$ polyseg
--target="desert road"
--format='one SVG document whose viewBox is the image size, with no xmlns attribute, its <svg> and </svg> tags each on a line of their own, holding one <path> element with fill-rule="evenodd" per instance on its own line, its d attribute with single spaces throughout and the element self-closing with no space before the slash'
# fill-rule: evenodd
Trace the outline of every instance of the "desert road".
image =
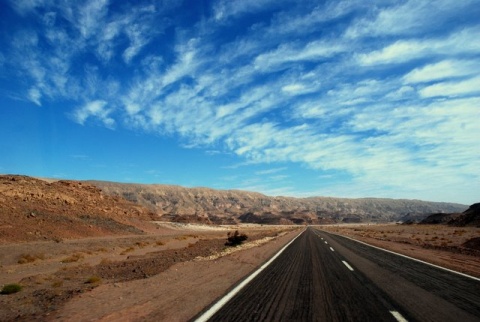
<svg viewBox="0 0 480 322">
<path fill-rule="evenodd" d="M 228 301 L 214 313 L 199 315 L 197 321 L 207 320 L 212 321 L 460 321 L 480 321 L 480 280 L 457 274 L 362 244 L 343 237 L 316 230 L 309 227 L 299 236 L 275 259 Z"/>
</svg>

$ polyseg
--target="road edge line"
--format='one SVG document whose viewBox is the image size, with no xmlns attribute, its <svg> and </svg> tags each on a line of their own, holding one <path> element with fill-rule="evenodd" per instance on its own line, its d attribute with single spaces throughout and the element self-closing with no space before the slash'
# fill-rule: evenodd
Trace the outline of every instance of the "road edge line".
<svg viewBox="0 0 480 322">
<path fill-rule="evenodd" d="M 415 258 L 399 253 L 389 250 L 373 245 L 367 243 L 347 236 L 330 232 L 323 230 L 322 231 L 326 233 L 346 238 L 351 240 L 365 245 L 374 248 L 393 254 L 409 259 L 437 268 L 456 274 L 465 277 L 478 281 L 480 281 L 480 278 L 475 277 L 464 273 L 460 272 L 447 268 L 431 263 Z"/>
<path fill-rule="evenodd" d="M 233 289 L 219 300 L 206 311 L 193 321 L 198 322 L 206 322 L 228 302 L 232 298 L 252 280 L 264 270 L 268 266 L 295 240 L 302 234 L 307 230 L 303 230 L 282 248 L 271 258 L 259 268 L 245 279 Z"/>
</svg>

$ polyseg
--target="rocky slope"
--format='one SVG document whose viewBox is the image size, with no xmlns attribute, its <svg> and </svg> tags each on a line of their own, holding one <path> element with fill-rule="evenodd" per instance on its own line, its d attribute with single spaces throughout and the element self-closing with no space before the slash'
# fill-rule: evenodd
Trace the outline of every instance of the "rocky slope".
<svg viewBox="0 0 480 322">
<path fill-rule="evenodd" d="M 286 224 L 314 224 L 348 222 L 382 222 L 397 221 L 404 217 L 422 219 L 432 213 L 444 213 L 463 212 L 468 206 L 458 204 L 429 202 L 413 200 L 378 199 L 374 198 L 354 199 L 321 197 L 303 198 L 281 197 L 270 197 L 259 193 L 233 190 L 216 190 L 205 188 L 186 188 L 177 186 L 159 185 L 124 184 L 119 183 L 96 181 L 88 181 L 108 194 L 123 197 L 146 207 L 158 215 L 158 220 L 185 222 L 199 222 L 219 224 L 237 223 Z"/>
<path fill-rule="evenodd" d="M 0 243 L 16 241 L 59 240 L 66 238 L 73 238 L 119 234 L 137 234 L 152 228 L 149 222 L 153 217 L 148 209 L 119 197 L 110 196 L 102 193 L 100 189 L 92 185 L 77 181 L 63 181 L 49 182 L 25 176 L 7 175 L 0 175 Z"/>
<path fill-rule="evenodd" d="M 450 213 L 434 214 L 430 215 L 421 221 L 421 224 L 446 224 L 452 226 L 464 227 L 467 226 L 476 227 L 480 227 L 480 203 L 475 203 L 462 213 Z"/>
</svg>

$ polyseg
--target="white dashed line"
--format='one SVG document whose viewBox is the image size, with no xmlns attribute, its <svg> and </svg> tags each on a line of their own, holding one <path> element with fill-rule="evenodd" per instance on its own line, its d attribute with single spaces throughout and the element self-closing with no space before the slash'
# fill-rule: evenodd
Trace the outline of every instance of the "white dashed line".
<svg viewBox="0 0 480 322">
<path fill-rule="evenodd" d="M 346 261 L 342 261 L 342 262 L 349 270 L 354 271 L 354 270 Z"/>
<path fill-rule="evenodd" d="M 325 240 L 325 244 L 328 244 L 327 240 L 326 242 Z"/>
<path fill-rule="evenodd" d="M 480 281 L 480 278 L 459 272 L 440 266 L 427 262 L 402 254 L 392 251 L 375 246 L 350 237 L 334 233 L 330 233 L 333 235 L 339 236 L 367 246 L 399 256 L 418 262 L 424 264 L 446 271 L 462 276 L 478 281 Z"/>
<path fill-rule="evenodd" d="M 334 249 L 331 247 L 330 248 L 330 249 L 333 253 Z"/>
<path fill-rule="evenodd" d="M 390 312 L 395 318 L 398 322 L 407 322 L 409 321 L 405 319 L 399 312 L 395 311 L 390 311 Z"/>
</svg>

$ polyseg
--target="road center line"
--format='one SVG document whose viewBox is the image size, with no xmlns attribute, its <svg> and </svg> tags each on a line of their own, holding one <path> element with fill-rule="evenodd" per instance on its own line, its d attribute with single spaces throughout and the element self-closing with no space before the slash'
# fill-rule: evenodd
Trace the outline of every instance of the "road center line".
<svg viewBox="0 0 480 322">
<path fill-rule="evenodd" d="M 327 240 L 326 242 L 325 240 L 325 244 L 328 244 Z"/>
<path fill-rule="evenodd" d="M 334 249 L 331 247 L 330 248 L 330 249 L 333 253 Z"/>
<path fill-rule="evenodd" d="M 349 270 L 354 271 L 354 270 L 346 261 L 342 261 L 342 262 Z"/>
<path fill-rule="evenodd" d="M 303 233 L 307 230 L 304 230 L 294 238 L 275 254 L 269 261 L 264 264 L 257 270 L 249 276 L 223 297 L 200 316 L 194 322 L 206 322 L 218 311 L 232 298 L 244 287 L 258 275 L 278 257 L 287 247 Z"/>
<path fill-rule="evenodd" d="M 407 322 L 409 321 L 405 319 L 399 312 L 395 311 L 390 311 L 390 312 L 395 318 L 398 322 Z"/>
<path fill-rule="evenodd" d="M 424 264 L 446 271 L 462 276 L 475 280 L 480 281 L 480 278 L 475 277 L 467 274 L 456 271 L 437 265 L 428 262 L 415 258 L 402 254 L 392 251 L 376 246 L 367 243 L 347 236 L 335 233 L 329 232 L 328 233 L 330 234 L 342 237 L 353 241 L 373 248 L 399 256 L 418 262 Z"/>
</svg>

